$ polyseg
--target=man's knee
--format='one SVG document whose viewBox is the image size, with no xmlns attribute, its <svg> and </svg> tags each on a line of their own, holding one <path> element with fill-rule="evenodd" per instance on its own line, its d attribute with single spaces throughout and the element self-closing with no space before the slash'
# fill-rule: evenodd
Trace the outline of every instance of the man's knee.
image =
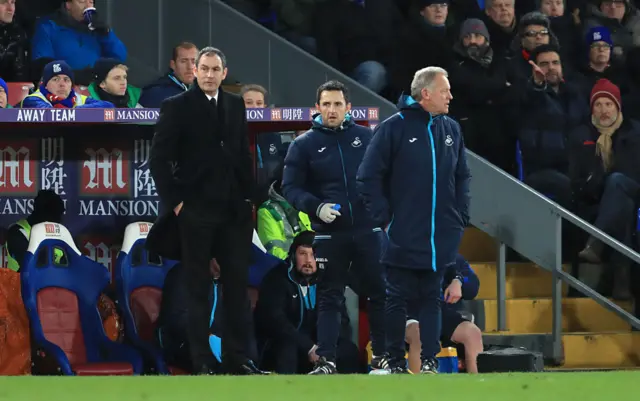
<svg viewBox="0 0 640 401">
<path fill-rule="evenodd" d="M 451 339 L 453 342 L 463 344 L 467 348 L 477 349 L 482 346 L 482 333 L 478 326 L 470 322 L 466 321 L 457 326 L 453 334 Z"/>
</svg>

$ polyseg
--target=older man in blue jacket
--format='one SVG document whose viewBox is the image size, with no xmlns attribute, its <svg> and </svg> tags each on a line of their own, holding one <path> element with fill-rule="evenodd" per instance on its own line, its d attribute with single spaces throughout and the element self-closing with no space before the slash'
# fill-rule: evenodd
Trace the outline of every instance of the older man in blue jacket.
<svg viewBox="0 0 640 401">
<path fill-rule="evenodd" d="M 385 349 L 384 319 L 385 289 L 383 271 L 379 261 L 381 242 L 385 240 L 382 231 L 369 217 L 356 191 L 356 174 L 372 135 L 370 128 L 356 125 L 349 114 L 350 107 L 348 89 L 340 82 L 330 81 L 317 88 L 317 107 L 321 113 L 314 117 L 312 129 L 294 140 L 288 149 L 283 176 L 283 193 L 288 202 L 297 210 L 304 212 L 310 217 L 316 235 L 314 245 L 320 276 L 318 286 L 318 348 L 316 352 L 319 358 L 311 374 L 336 374 L 336 349 L 339 335 L 341 308 L 344 301 L 344 291 L 349 269 L 358 280 L 363 295 L 369 298 L 369 315 L 374 358 L 372 365 L 381 369 Z"/>
<path fill-rule="evenodd" d="M 379 227 L 385 227 L 389 240 L 381 261 L 386 267 L 387 281 L 386 338 L 390 370 L 397 373 L 406 372 L 404 337 L 408 301 L 418 302 L 422 347 L 422 373 L 436 373 L 438 368 L 435 356 L 439 351 L 441 282 L 445 268 L 454 262 L 463 231 L 468 222 L 470 173 L 466 161 L 464 144 L 459 124 L 446 115 L 452 98 L 446 70 L 438 67 L 428 67 L 416 72 L 411 85 L 411 97 L 402 97 L 399 104 L 400 111 L 379 125 L 358 171 L 357 181 L 359 193 L 370 214 Z"/>
</svg>

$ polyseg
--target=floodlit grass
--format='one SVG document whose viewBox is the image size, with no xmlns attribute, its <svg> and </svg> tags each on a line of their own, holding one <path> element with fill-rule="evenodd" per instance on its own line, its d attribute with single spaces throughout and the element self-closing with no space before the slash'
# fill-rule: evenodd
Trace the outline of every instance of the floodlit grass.
<svg viewBox="0 0 640 401">
<path fill-rule="evenodd" d="M 629 400 L 640 399 L 640 372 L 613 372 L 546 373 L 538 374 L 491 374 L 474 376 L 465 374 L 428 376 L 372 376 L 364 375 L 231 377 L 218 376 L 200 377 L 181 376 L 169 377 L 0 377 L 0 401 L 168 401 L 334 401 L 383 401 L 418 401 L 427 400 L 450 401 L 588 401 Z"/>
</svg>

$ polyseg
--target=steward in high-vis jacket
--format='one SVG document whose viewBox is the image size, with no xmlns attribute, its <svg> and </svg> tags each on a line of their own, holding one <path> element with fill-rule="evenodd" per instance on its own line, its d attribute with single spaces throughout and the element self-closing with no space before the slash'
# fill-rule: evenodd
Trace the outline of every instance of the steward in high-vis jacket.
<svg viewBox="0 0 640 401">
<path fill-rule="evenodd" d="M 381 357 L 385 349 L 384 319 L 385 293 L 383 273 L 379 260 L 380 248 L 384 238 L 380 228 L 373 224 L 356 192 L 356 173 L 372 137 L 371 129 L 356 125 L 348 112 L 351 106 L 347 89 L 341 82 L 330 81 L 318 87 L 316 108 L 321 112 L 314 117 L 312 129 L 294 140 L 290 146 L 286 157 L 283 178 L 283 192 L 286 199 L 296 209 L 309 215 L 316 234 L 314 245 L 321 275 L 318 285 L 318 363 L 312 374 L 336 374 L 336 352 L 340 323 L 339 315 L 343 303 L 347 273 L 350 269 L 358 280 L 364 296 L 370 298 L 369 313 L 373 351 L 375 356 Z M 374 364 L 381 360 L 374 357 Z"/>
<path fill-rule="evenodd" d="M 308 373 L 313 367 L 313 363 L 319 358 L 317 354 L 317 325 L 316 281 L 318 273 L 313 246 L 315 232 L 305 231 L 295 237 L 288 254 L 287 260 L 277 267 L 269 271 L 261 283 L 260 294 L 254 314 L 259 342 L 263 344 L 261 367 L 282 374 Z M 337 351 L 337 359 L 343 373 L 358 373 L 358 349 L 351 339 L 351 330 L 345 305 L 341 309 L 340 332 Z"/>
<path fill-rule="evenodd" d="M 268 253 L 283 260 L 288 259 L 289 249 L 295 236 L 304 231 L 311 230 L 311 224 L 307 215 L 294 209 L 279 192 L 281 181 L 276 179 L 270 187 L 268 193 L 269 199 L 261 205 L 257 212 L 257 232 L 261 242 L 265 247 Z"/>
<path fill-rule="evenodd" d="M 439 352 L 440 320 L 440 286 L 445 268 L 454 262 L 464 229 L 469 220 L 469 186 L 470 174 L 466 161 L 463 139 L 459 124 L 447 116 L 451 94 L 446 70 L 436 67 L 428 67 L 416 72 L 411 87 L 412 97 L 402 96 L 398 106 L 400 111 L 378 126 L 358 172 L 358 191 L 371 215 L 379 227 L 386 227 L 389 243 L 382 256 L 382 262 L 387 268 L 387 345 L 390 356 L 390 366 L 399 373 L 406 371 L 404 339 L 408 300 L 419 298 L 422 347 L 422 373 L 437 373 L 437 362 L 435 355 Z"/>
</svg>

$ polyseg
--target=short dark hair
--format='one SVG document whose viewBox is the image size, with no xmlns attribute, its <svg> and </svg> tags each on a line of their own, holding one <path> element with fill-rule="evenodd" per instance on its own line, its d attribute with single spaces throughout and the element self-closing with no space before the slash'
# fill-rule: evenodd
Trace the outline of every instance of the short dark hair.
<svg viewBox="0 0 640 401">
<path fill-rule="evenodd" d="M 198 66 L 200 61 L 203 56 L 208 56 L 217 55 L 221 60 L 223 69 L 227 67 L 227 64 L 226 57 L 223 52 L 219 49 L 214 47 L 208 46 L 199 51 L 198 55 L 196 59 L 196 66 Z"/>
<path fill-rule="evenodd" d="M 319 105 L 321 96 L 324 91 L 340 91 L 344 95 L 345 103 L 349 104 L 349 92 L 347 87 L 342 83 L 336 80 L 331 80 L 324 83 L 318 87 L 317 92 L 316 101 Z"/>
<path fill-rule="evenodd" d="M 256 84 L 246 84 L 248 85 L 243 85 L 240 89 L 240 95 L 241 97 L 248 92 L 253 91 L 261 93 L 266 99 L 268 91 L 263 86 Z"/>
<path fill-rule="evenodd" d="M 537 47 L 531 52 L 530 57 L 529 59 L 537 63 L 538 56 L 541 54 L 546 53 L 553 52 L 559 55 L 560 56 L 560 52 L 559 47 L 552 44 L 544 44 Z M 561 56 L 560 58 L 562 61 Z"/>
<path fill-rule="evenodd" d="M 197 51 L 197 46 L 194 44 L 190 42 L 182 42 L 173 48 L 172 53 L 172 59 L 173 61 L 177 61 L 179 49 L 183 49 L 187 50 L 195 48 Z"/>
</svg>

